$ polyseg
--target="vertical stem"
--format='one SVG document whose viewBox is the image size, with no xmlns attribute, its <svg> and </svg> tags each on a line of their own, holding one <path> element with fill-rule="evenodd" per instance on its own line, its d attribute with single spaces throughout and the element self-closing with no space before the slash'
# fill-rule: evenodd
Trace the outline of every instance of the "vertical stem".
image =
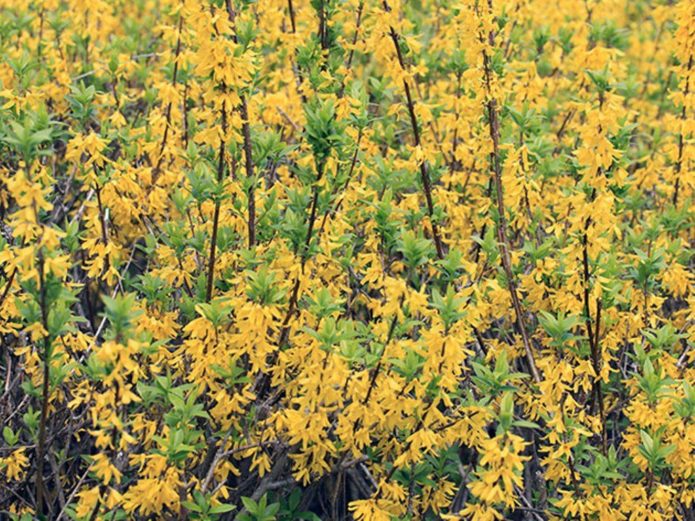
<svg viewBox="0 0 695 521">
<path fill-rule="evenodd" d="M 357 11 L 356 20 L 356 25 L 355 32 L 353 36 L 352 43 L 347 62 L 346 67 L 348 70 L 351 69 L 352 63 L 354 56 L 354 47 L 356 44 L 358 38 L 361 21 L 362 13 L 364 5 L 364 1 L 360 1 Z"/>
<path fill-rule="evenodd" d="M 186 149 L 188 148 L 188 137 L 189 133 L 188 128 L 188 111 L 187 107 L 188 99 L 188 84 L 186 81 L 184 88 L 184 94 L 182 104 L 182 110 L 183 142 L 183 148 Z"/>
<path fill-rule="evenodd" d="M 444 247 L 439 232 L 438 227 L 434 219 L 434 205 L 432 195 L 432 186 L 426 160 L 423 158 L 420 162 L 419 168 L 430 221 L 432 229 L 432 233 L 435 244 L 437 255 L 440 260 L 444 258 Z M 403 82 L 406 98 L 406 102 L 409 115 L 414 138 L 414 143 L 416 148 L 421 146 L 420 136 L 417 118 L 415 111 L 415 103 L 413 99 L 408 81 L 404 77 Z M 400 47 L 399 37 L 394 28 L 390 27 L 390 36 L 395 48 L 398 61 L 401 69 L 406 73 L 407 69 Z M 390 12 L 391 9 L 386 0 L 383 0 L 383 6 L 385 11 Z"/>
<path fill-rule="evenodd" d="M 43 479 L 43 464 L 45 459 L 46 447 L 46 427 L 49 396 L 50 376 L 50 350 L 51 342 L 48 333 L 48 324 L 47 319 L 48 313 L 46 301 L 45 276 L 45 264 L 43 251 L 40 250 L 38 256 L 38 267 L 40 287 L 39 294 L 42 324 L 45 331 L 45 335 L 43 341 L 43 361 L 44 363 L 43 372 L 41 412 L 36 454 L 36 464 L 37 468 L 35 481 L 36 495 L 36 504 L 38 512 L 47 513 L 49 508 L 48 502 L 45 497 L 45 485 Z"/>
<path fill-rule="evenodd" d="M 361 127 L 358 132 L 355 148 L 348 173 L 347 178 L 340 191 L 340 197 L 332 209 L 324 213 L 321 225 L 317 233 L 319 237 L 322 235 L 329 217 L 333 217 L 339 211 L 344 199 L 344 196 L 348 186 L 353 176 L 353 174 L 356 164 L 363 132 Z"/>
<path fill-rule="evenodd" d="M 101 229 L 101 239 L 103 244 L 106 245 L 108 244 L 108 233 L 106 223 L 106 217 L 101 198 L 101 194 L 99 184 L 98 182 L 94 182 L 94 189 L 97 197 L 97 201 L 99 212 L 100 223 Z M 108 267 L 108 256 L 106 262 Z M 95 171 L 96 174 L 96 168 Z"/>
<path fill-rule="evenodd" d="M 164 150 L 167 143 L 169 131 L 171 124 L 172 101 L 170 101 L 167 106 L 165 113 L 165 129 L 159 149 L 157 162 L 152 174 L 152 185 L 154 185 L 160 173 L 163 157 Z M 177 43 L 176 43 L 174 63 L 172 78 L 172 86 L 176 87 L 177 82 L 179 57 L 181 50 L 181 36 L 183 21 L 183 17 L 180 13 L 179 17 Z"/>
<path fill-rule="evenodd" d="M 596 320 L 593 327 L 590 306 L 591 276 L 588 248 L 588 233 L 592 222 L 591 215 L 585 219 L 582 240 L 582 250 L 584 307 L 585 321 L 591 354 L 592 367 L 596 375 L 592 383 L 592 400 L 591 409 L 592 413 L 598 407 L 601 423 L 602 454 L 607 454 L 607 441 L 604 423 L 605 422 L 603 396 L 600 375 L 602 358 L 599 349 L 599 343 L 601 308 L 601 301 L 597 298 L 596 305 Z M 593 186 L 589 198 L 590 202 L 594 203 L 597 193 L 596 188 Z M 598 97 L 600 111 L 605 101 L 604 94 L 601 90 Z M 600 124 L 597 131 L 602 132 L 602 128 Z M 601 167 L 598 174 L 604 174 Z"/>
<path fill-rule="evenodd" d="M 300 257 L 301 273 L 303 273 L 306 263 L 311 241 L 313 237 L 313 230 L 315 225 L 317 212 L 319 184 L 323 176 L 324 168 L 324 164 L 320 163 L 317 166 L 317 178 L 314 185 L 307 232 L 304 243 L 297 247 L 299 251 L 295 251 L 295 254 L 299 253 Z M 300 282 L 300 275 L 298 274 L 295 280 L 288 307 L 288 311 L 284 319 L 280 337 L 279 346 L 283 345 L 288 341 L 289 333 L 289 321 L 296 307 L 298 300 L 298 293 Z"/>
<path fill-rule="evenodd" d="M 299 295 L 299 287 L 308 256 L 309 249 L 317 216 L 318 194 L 320 182 L 323 177 L 325 165 L 320 161 L 317 166 L 317 177 L 313 187 L 312 201 L 310 209 L 309 224 L 304 244 L 296 246 L 295 254 L 300 254 L 300 260 L 301 272 L 296 275 L 286 313 L 283 319 L 278 340 L 278 348 L 282 348 L 289 342 L 290 330 L 290 320 L 297 306 Z M 269 375 L 266 373 L 261 373 L 254 385 L 257 396 L 262 396 L 266 393 L 269 381 Z M 277 352 L 274 352 L 271 358 L 272 361 L 276 360 Z"/>
<path fill-rule="evenodd" d="M 97 179 L 94 184 L 94 189 L 96 194 L 98 207 L 101 230 L 101 240 L 105 247 L 108 245 L 108 232 L 106 218 L 106 214 L 101 197 L 101 190 Z M 110 256 L 106 254 L 102 271 L 102 275 L 106 274 L 110 268 Z M 94 169 L 95 177 L 99 174 L 95 165 Z M 108 283 L 104 283 L 105 287 Z M 98 281 L 97 284 L 101 285 Z"/>
<path fill-rule="evenodd" d="M 242 131 L 246 173 L 250 183 L 248 191 L 248 242 L 249 248 L 253 247 L 256 243 L 256 236 L 255 223 L 256 219 L 255 196 L 255 188 L 254 169 L 252 153 L 252 145 L 248 112 L 248 102 L 246 96 L 240 92 L 241 104 L 239 109 L 242 120 Z M 235 13 L 232 5 L 231 0 L 225 0 L 225 4 L 228 18 L 234 29 L 233 41 L 237 42 L 237 38 L 235 24 Z"/>
<path fill-rule="evenodd" d="M 512 270 L 509 244 L 507 236 L 507 228 L 501 171 L 499 144 L 500 137 L 497 101 L 492 95 L 491 82 L 491 69 L 487 52 L 483 50 L 483 61 L 486 90 L 489 98 L 486 104 L 488 114 L 489 132 L 493 144 L 492 163 L 498 215 L 497 235 L 501 253 L 501 263 L 507 279 L 510 295 L 515 312 L 517 325 L 521 333 L 528 365 L 529 371 L 536 382 L 541 380 L 537 370 L 525 322 L 524 315 L 518 294 L 514 275 Z M 490 45 L 494 45 L 494 35 L 491 31 L 488 37 Z M 487 3 L 491 8 L 491 0 Z"/>
<path fill-rule="evenodd" d="M 245 158 L 245 166 L 247 177 L 250 182 L 248 192 L 248 244 L 251 249 L 256 243 L 256 236 L 255 223 L 256 219 L 255 196 L 255 187 L 254 168 L 252 154 L 252 146 L 249 123 L 247 99 L 242 94 L 241 99 L 241 105 L 240 109 L 242 120 L 242 125 L 243 143 Z"/>
<path fill-rule="evenodd" d="M 39 63 L 43 63 L 43 34 L 44 28 L 45 10 L 41 9 L 39 17 L 40 21 L 38 37 L 37 48 L 37 54 Z"/>
<path fill-rule="evenodd" d="M 321 45 L 322 50 L 326 51 L 328 47 L 327 34 L 327 23 L 325 7 L 325 2 L 322 0 L 319 9 L 319 19 L 318 38 Z M 322 61 L 322 69 L 325 69 L 325 61 Z"/>
<path fill-rule="evenodd" d="M 605 456 L 607 452 L 607 439 L 605 427 L 605 413 L 600 373 L 601 369 L 602 357 L 599 344 L 600 326 L 602 304 L 600 299 L 596 299 L 596 317 L 594 327 L 592 327 L 590 304 L 590 279 L 591 275 L 589 267 L 587 236 L 586 230 L 590 223 L 590 219 L 587 219 L 585 225 L 585 232 L 583 236 L 583 261 L 584 305 L 585 322 L 591 354 L 591 360 L 593 369 L 596 375 L 592 383 L 592 403 L 591 411 L 595 410 L 594 404 L 598 406 L 598 410 L 601 422 L 601 428 L 602 452 Z"/>
<path fill-rule="evenodd" d="M 0 305 L 1 307 L 4 301 L 7 297 L 9 293 L 15 277 L 17 273 L 17 268 L 15 268 L 11 273 L 8 279 L 7 280 L 5 287 L 1 295 L 0 296 Z"/>
<path fill-rule="evenodd" d="M 209 302 L 212 297 L 214 282 L 214 273 L 216 257 L 216 246 L 221 202 L 219 196 L 215 202 L 215 206 L 213 218 L 213 226 L 211 240 L 208 268 L 207 286 L 206 293 L 206 301 Z M 224 179 L 226 134 L 227 127 L 226 104 L 223 100 L 222 109 L 222 135 L 220 143 L 217 173 L 217 178 L 218 188 Z"/>
<path fill-rule="evenodd" d="M 292 0 L 288 0 L 288 9 L 290 18 L 291 26 L 291 30 L 294 35 L 296 32 L 296 26 L 294 9 Z"/>
<path fill-rule="evenodd" d="M 601 418 L 601 427 L 602 451 L 604 455 L 607 453 L 607 434 L 605 425 L 606 419 L 606 414 L 601 383 L 600 375 L 602 363 L 602 353 L 600 347 L 600 336 L 601 318 L 602 302 L 598 298 L 596 304 L 597 307 L 595 333 L 595 370 L 598 378 L 596 382 L 596 393 L 598 401 L 600 420 Z"/>
<path fill-rule="evenodd" d="M 679 133 L 678 150 L 678 157 L 675 169 L 676 178 L 675 183 L 675 187 L 672 201 L 674 206 L 677 206 L 679 193 L 680 181 L 680 173 L 682 169 L 685 141 L 684 132 Z M 684 91 L 683 105 L 681 113 L 681 120 L 686 121 L 686 106 L 690 88 L 690 72 L 692 67 L 693 58 L 691 54 L 688 63 L 686 78 L 686 85 Z"/>
<path fill-rule="evenodd" d="M 294 8 L 292 0 L 288 0 L 288 9 L 290 18 L 291 26 L 291 33 L 295 36 L 297 32 L 296 23 Z M 301 70 L 298 63 L 292 65 L 293 72 L 296 76 L 296 81 L 298 93 L 303 81 Z M 306 94 L 303 92 L 299 93 L 303 103 L 307 102 Z M 295 52 L 296 55 L 296 49 Z"/>
</svg>

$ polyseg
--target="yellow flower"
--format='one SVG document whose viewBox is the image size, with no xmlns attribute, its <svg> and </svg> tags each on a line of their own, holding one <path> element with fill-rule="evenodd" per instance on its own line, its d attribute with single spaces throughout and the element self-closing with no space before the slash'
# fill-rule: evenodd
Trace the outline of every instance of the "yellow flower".
<svg viewBox="0 0 695 521">
<path fill-rule="evenodd" d="M 91 457 L 92 459 L 91 469 L 98 478 L 106 485 L 110 484 L 112 480 L 116 483 L 119 483 L 122 477 L 121 472 L 116 468 L 105 454 L 101 453 Z"/>
<path fill-rule="evenodd" d="M 26 449 L 23 447 L 13 450 L 10 455 L 4 458 L 0 458 L 0 469 L 4 471 L 6 478 L 10 481 L 18 481 L 23 478 L 25 469 L 29 466 L 29 460 L 25 453 Z"/>
</svg>

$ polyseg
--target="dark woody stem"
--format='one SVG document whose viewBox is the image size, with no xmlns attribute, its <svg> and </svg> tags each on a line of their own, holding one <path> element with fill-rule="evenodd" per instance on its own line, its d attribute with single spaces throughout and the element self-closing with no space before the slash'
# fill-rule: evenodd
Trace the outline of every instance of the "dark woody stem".
<svg viewBox="0 0 695 521">
<path fill-rule="evenodd" d="M 250 182 L 247 196 L 248 200 L 247 216 L 248 220 L 247 226 L 248 232 L 248 245 L 251 249 L 256 243 L 256 218 L 255 195 L 255 188 L 254 167 L 252 153 L 252 144 L 248 108 L 248 101 L 245 94 L 240 93 L 241 103 L 239 109 L 242 121 L 242 127 L 243 145 L 246 174 Z M 225 0 L 225 4 L 229 20 L 234 28 L 236 15 L 230 0 Z M 237 41 L 236 31 L 232 40 Z"/>
<path fill-rule="evenodd" d="M 438 258 L 443 259 L 445 255 L 444 246 L 440 235 L 439 230 L 434 218 L 434 206 L 432 194 L 432 185 L 426 160 L 423 158 L 420 162 L 419 167 L 421 180 L 426 201 L 428 214 L 431 223 L 432 231 Z M 410 119 L 414 140 L 415 148 L 421 147 L 421 141 L 417 117 L 415 111 L 415 103 L 411 93 L 411 89 L 407 79 L 403 78 L 403 82 L 406 99 L 406 104 Z M 390 36 L 395 48 L 399 65 L 404 72 L 408 71 L 404 60 L 400 46 L 400 37 L 393 27 L 390 27 Z M 385 11 L 389 12 L 391 9 L 386 0 L 384 0 L 383 5 Z"/>
<path fill-rule="evenodd" d="M 206 294 L 206 302 L 210 301 L 212 297 L 214 282 L 214 273 L 216 258 L 216 248 L 221 202 L 218 194 L 215 202 L 215 206 L 213 218 L 213 223 L 208 266 L 208 270 Z M 226 144 L 225 140 L 227 127 L 226 103 L 223 101 L 221 113 L 222 133 L 222 137 L 220 141 L 217 174 L 218 189 L 224 180 L 225 158 L 225 148 Z"/>
<path fill-rule="evenodd" d="M 536 383 L 541 381 L 536 365 L 526 326 L 525 316 L 522 308 L 511 263 L 510 248 L 507 232 L 506 210 L 504 200 L 499 143 L 500 137 L 497 101 L 492 95 L 491 81 L 492 73 L 488 53 L 483 50 L 483 61 L 485 84 L 488 97 L 486 104 L 490 136 L 493 146 L 491 157 L 493 168 L 493 176 L 498 216 L 497 236 L 501 252 L 501 264 L 506 276 L 511 300 L 515 313 L 517 325 L 522 337 L 529 371 Z M 495 45 L 494 33 L 488 34 L 488 41 L 491 46 Z"/>
</svg>

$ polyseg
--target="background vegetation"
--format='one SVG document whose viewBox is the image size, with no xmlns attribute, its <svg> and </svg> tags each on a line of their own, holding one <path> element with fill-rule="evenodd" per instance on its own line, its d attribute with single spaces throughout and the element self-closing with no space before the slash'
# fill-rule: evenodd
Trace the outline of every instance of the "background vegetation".
<svg viewBox="0 0 695 521">
<path fill-rule="evenodd" d="M 694 520 L 695 516 L 695 406 L 693 337 L 693 109 L 695 2 L 634 0 L 257 0 L 0 0 L 0 518 L 17 520 L 234 519 L 238 521 L 500 519 Z"/>
</svg>

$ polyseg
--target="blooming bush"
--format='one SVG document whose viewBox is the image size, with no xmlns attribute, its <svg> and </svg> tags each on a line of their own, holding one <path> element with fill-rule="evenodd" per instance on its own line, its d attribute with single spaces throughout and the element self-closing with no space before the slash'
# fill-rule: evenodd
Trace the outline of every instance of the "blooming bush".
<svg viewBox="0 0 695 521">
<path fill-rule="evenodd" d="M 246 520 L 648 520 L 695 519 L 695 433 L 693 247 L 695 2 L 635 0 L 310 0 L 0 0 L 0 518 L 23 520 L 225 519 Z"/>
</svg>

